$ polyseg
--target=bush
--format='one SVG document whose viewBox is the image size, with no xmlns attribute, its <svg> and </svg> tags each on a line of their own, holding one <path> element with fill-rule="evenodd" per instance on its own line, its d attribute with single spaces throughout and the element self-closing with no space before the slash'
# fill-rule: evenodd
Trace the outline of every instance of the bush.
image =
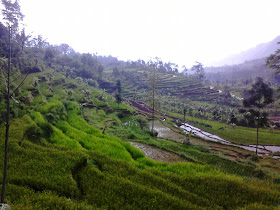
<svg viewBox="0 0 280 210">
<path fill-rule="evenodd" d="M 260 169 L 256 169 L 253 174 L 253 176 L 258 178 L 262 179 L 266 177 L 266 174 Z"/>
<path fill-rule="evenodd" d="M 132 132 L 130 132 L 127 137 L 129 139 L 136 139 L 138 137 Z"/>
<path fill-rule="evenodd" d="M 39 124 L 39 126 L 42 131 L 42 137 L 49 139 L 51 136 L 53 132 L 53 130 L 52 126 L 48 123 L 42 123 L 44 124 Z"/>
<path fill-rule="evenodd" d="M 157 137 L 158 136 L 158 132 L 154 130 L 155 131 L 149 131 L 149 135 L 153 137 Z"/>
<path fill-rule="evenodd" d="M 129 116 L 133 115 L 132 114 L 130 110 L 124 109 L 125 110 L 120 110 L 117 115 L 119 118 L 123 118 Z"/>
<path fill-rule="evenodd" d="M 136 117 L 136 121 L 139 122 L 140 126 L 143 131 L 144 127 L 146 127 L 148 123 L 148 120 L 146 119 L 147 118 L 141 115 L 137 115 Z"/>
<path fill-rule="evenodd" d="M 31 126 L 25 131 L 24 137 L 28 140 L 32 142 L 37 144 L 41 144 L 45 145 L 46 143 L 45 139 L 43 139 L 43 133 L 42 129 L 35 124 Z"/>
<path fill-rule="evenodd" d="M 275 178 L 273 181 L 274 183 L 279 184 L 280 184 L 280 178 Z"/>
<path fill-rule="evenodd" d="M 74 102 L 65 102 L 65 104 L 64 104 L 68 111 L 73 110 L 74 111 L 78 111 L 80 108 L 78 103 Z"/>
<path fill-rule="evenodd" d="M 249 159 L 255 162 L 258 162 L 259 160 L 259 156 L 255 154 L 253 154 L 249 156 Z"/>
<path fill-rule="evenodd" d="M 38 141 L 39 137 L 40 139 L 42 135 L 42 131 L 37 125 L 33 125 L 31 126 L 25 131 L 25 135 L 24 136 L 29 140 L 33 142 L 34 142 Z"/>
</svg>

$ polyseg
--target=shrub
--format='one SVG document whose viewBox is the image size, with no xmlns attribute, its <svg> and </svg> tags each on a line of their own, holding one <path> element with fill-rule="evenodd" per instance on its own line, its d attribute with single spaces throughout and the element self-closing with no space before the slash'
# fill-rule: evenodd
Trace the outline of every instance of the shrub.
<svg viewBox="0 0 280 210">
<path fill-rule="evenodd" d="M 130 110 L 126 109 L 122 110 L 120 110 L 117 115 L 119 118 L 123 118 L 127 116 L 131 116 L 132 114 Z"/>
<path fill-rule="evenodd" d="M 129 139 L 136 139 L 138 137 L 131 131 L 130 131 L 127 137 Z"/>
<path fill-rule="evenodd" d="M 146 127 L 148 123 L 148 121 L 145 117 L 141 115 L 137 115 L 136 117 L 136 121 L 139 122 L 140 126 L 143 131 L 144 127 Z"/>
<path fill-rule="evenodd" d="M 149 131 L 149 135 L 152 137 L 157 137 L 158 136 L 158 132 L 154 130 L 155 131 Z"/>
<path fill-rule="evenodd" d="M 78 111 L 80 108 L 78 103 L 76 102 L 66 102 L 65 104 L 65 108 L 66 106 L 68 111 L 74 110 L 72 111 Z"/>
<path fill-rule="evenodd" d="M 51 136 L 53 132 L 53 128 L 52 127 L 49 123 L 41 123 L 43 124 L 39 124 L 39 126 L 42 131 L 42 137 L 49 139 Z"/>
<path fill-rule="evenodd" d="M 260 169 L 256 169 L 253 174 L 253 176 L 258 178 L 262 179 L 266 177 L 266 174 Z"/>
<path fill-rule="evenodd" d="M 275 178 L 273 181 L 274 183 L 279 184 L 280 184 L 280 178 Z"/>
<path fill-rule="evenodd" d="M 46 119 L 52 124 L 56 124 L 58 121 L 62 120 L 66 120 L 67 118 L 67 113 L 65 108 L 62 102 L 60 101 L 54 100 L 39 108 L 39 110 L 44 116 L 45 114 Z"/>
<path fill-rule="evenodd" d="M 249 159 L 255 162 L 258 162 L 259 160 L 259 156 L 255 154 L 253 154 L 249 156 Z"/>
<path fill-rule="evenodd" d="M 29 127 L 25 132 L 25 137 L 29 140 L 35 143 L 36 143 L 36 141 L 42 137 L 42 131 L 37 125 L 33 125 Z"/>
</svg>

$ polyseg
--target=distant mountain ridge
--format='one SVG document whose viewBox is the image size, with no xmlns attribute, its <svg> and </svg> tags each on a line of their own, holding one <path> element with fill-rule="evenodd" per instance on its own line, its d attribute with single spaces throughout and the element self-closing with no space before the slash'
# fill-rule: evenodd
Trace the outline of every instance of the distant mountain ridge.
<svg viewBox="0 0 280 210">
<path fill-rule="evenodd" d="M 214 63 L 212 66 L 213 66 L 234 65 L 244 63 L 242 62 L 249 61 L 259 59 L 267 57 L 271 54 L 275 52 L 279 47 L 280 46 L 276 43 L 280 42 L 280 35 L 276 37 L 276 38 L 269 42 L 265 43 L 259 44 L 255 47 L 247 50 L 240 53 L 229 56 L 219 61 Z"/>
</svg>

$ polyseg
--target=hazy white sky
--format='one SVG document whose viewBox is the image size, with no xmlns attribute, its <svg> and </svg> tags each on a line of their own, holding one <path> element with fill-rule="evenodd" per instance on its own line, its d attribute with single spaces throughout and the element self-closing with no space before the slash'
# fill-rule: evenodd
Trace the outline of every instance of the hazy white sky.
<svg viewBox="0 0 280 210">
<path fill-rule="evenodd" d="M 199 61 L 207 65 L 228 55 L 253 47 L 257 44 L 270 41 L 280 34 L 279 22 L 280 18 L 280 0 L 78 0 L 20 0 L 21 9 L 25 17 L 24 21 L 28 32 L 32 31 L 36 34 L 40 34 L 52 44 L 66 43 L 79 52 L 86 52 L 117 56 L 121 59 L 145 59 L 156 56 L 161 58 L 165 61 L 170 61 L 190 67 L 195 61 Z"/>
</svg>

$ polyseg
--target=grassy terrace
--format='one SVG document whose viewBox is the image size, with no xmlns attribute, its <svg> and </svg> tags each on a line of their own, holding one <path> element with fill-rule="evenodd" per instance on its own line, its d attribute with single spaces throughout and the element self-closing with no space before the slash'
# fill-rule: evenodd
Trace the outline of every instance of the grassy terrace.
<svg viewBox="0 0 280 210">
<path fill-rule="evenodd" d="M 264 185 L 256 180 L 248 182 L 237 176 L 225 174 L 211 167 L 193 163 L 181 163 L 171 164 L 156 162 L 144 157 L 143 153 L 118 138 L 102 134 L 99 130 L 87 124 L 77 113 L 77 106 L 69 103 L 67 113 L 68 121 L 59 121 L 48 140 L 28 139 L 31 127 L 34 135 L 39 133 L 34 132 L 35 128 L 41 128 L 46 122 L 42 112 L 53 110 L 54 105 L 41 107 L 41 112 L 36 112 L 14 121 L 11 128 L 10 163 L 8 194 L 7 199 L 13 208 L 64 208 L 68 209 L 115 208 L 139 208 L 152 208 L 178 209 L 193 208 L 235 208 L 256 205 L 256 202 L 266 207 L 277 205 L 280 193 L 273 189 L 273 185 Z M 23 141 L 22 146 L 17 145 L 19 141 Z M 56 108 L 63 106 L 57 102 Z M 3 138 L 3 126 L 0 133 Z"/>
<path fill-rule="evenodd" d="M 148 131 L 141 129 L 137 120 L 134 109 L 122 102 L 119 108 L 112 97 L 101 90 L 87 85 L 78 79 L 65 79 L 61 73 L 50 70 L 46 72 L 52 74 L 56 82 L 51 86 L 42 80 L 36 89 L 30 85 L 34 77 L 42 77 L 44 73 L 31 74 L 22 89 L 21 98 L 34 91 L 34 100 L 28 105 L 22 105 L 19 117 L 13 119 L 10 132 L 8 184 L 7 189 L 7 201 L 13 209 L 136 209 L 200 209 L 234 209 L 263 208 L 271 209 L 279 207 L 280 189 L 278 182 L 279 177 L 261 172 L 258 164 L 232 161 L 209 153 L 208 149 L 166 141 L 160 141 L 150 136 Z M 127 141 L 136 141 L 152 145 L 178 154 L 190 162 L 168 163 L 155 161 L 144 156 L 143 152 L 131 146 Z M 80 103 L 88 103 L 93 100 L 94 107 L 82 108 Z M 4 138 L 5 129 L 3 123 L 0 127 L 0 139 Z M 127 121 L 133 122 L 133 126 L 124 126 Z M 3 167 L 3 153 L 0 157 L 0 166 Z M 89 89 L 90 95 L 86 97 L 84 89 Z M 5 145 L 2 139 L 0 145 L 2 152 Z"/>
<path fill-rule="evenodd" d="M 163 91 L 163 92 L 167 92 L 172 96 L 176 96 L 180 98 L 185 97 L 191 98 L 195 100 L 200 99 L 198 100 L 210 101 L 219 97 L 219 93 L 217 91 L 209 89 L 209 87 L 206 87 L 197 81 L 191 80 L 183 76 L 176 76 L 168 74 L 158 73 L 156 74 L 159 76 L 158 91 L 159 93 Z M 128 79 L 123 81 L 124 93 L 124 97 L 134 97 L 136 93 L 138 97 L 145 97 L 146 93 L 148 90 L 147 85 L 148 77 L 143 76 L 143 74 L 135 69 L 135 71 L 131 71 L 135 77 L 136 74 L 138 77 L 137 81 L 132 82 Z"/>
</svg>

